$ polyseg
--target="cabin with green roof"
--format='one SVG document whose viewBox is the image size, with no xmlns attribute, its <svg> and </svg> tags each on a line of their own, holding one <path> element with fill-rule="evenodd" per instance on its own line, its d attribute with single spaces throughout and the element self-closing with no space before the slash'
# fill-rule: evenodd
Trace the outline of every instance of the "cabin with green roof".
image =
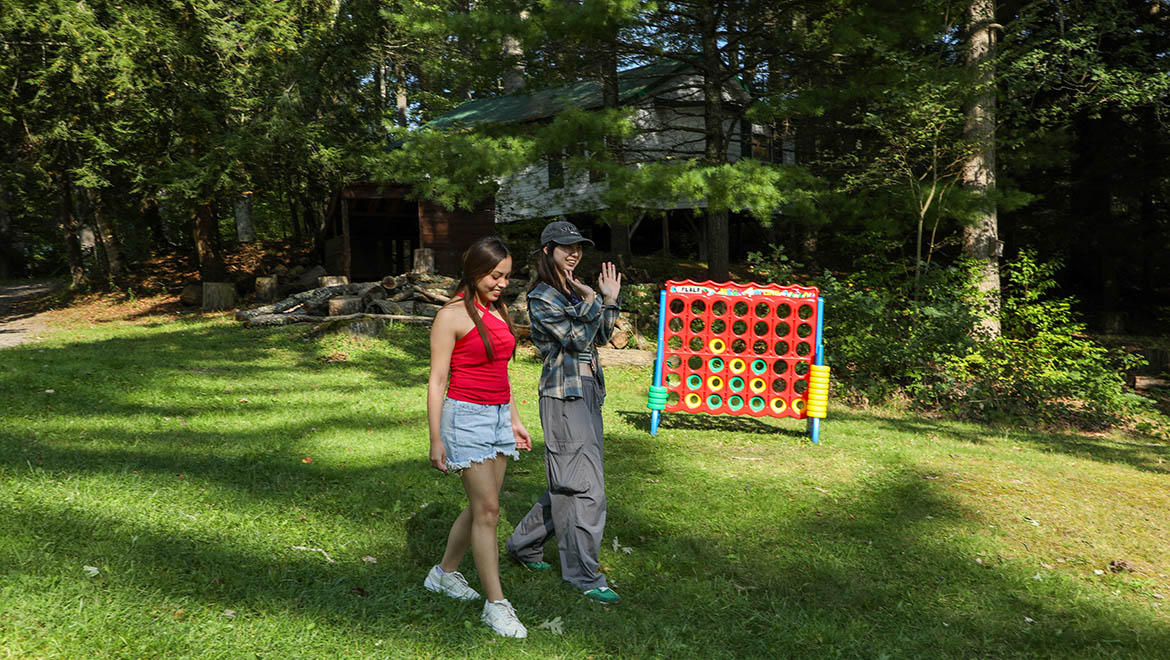
<svg viewBox="0 0 1170 660">
<path fill-rule="evenodd" d="M 496 196 L 473 211 L 453 210 L 406 199 L 406 189 L 392 184 L 361 183 L 348 186 L 331 212 L 326 267 L 332 272 L 348 274 L 352 280 L 376 278 L 406 269 L 415 248 L 429 248 L 437 271 L 457 274 L 462 253 L 473 240 L 494 230 L 492 224 L 565 215 L 587 225 L 588 216 L 607 208 L 602 198 L 608 182 L 594 171 L 575 171 L 567 165 L 568 153 L 559 158 L 550 158 L 499 179 Z M 703 157 L 705 143 L 702 74 L 690 64 L 674 60 L 664 60 L 619 72 L 619 104 L 632 109 L 636 135 L 620 145 L 622 161 L 635 168 L 641 163 Z M 600 81 L 590 80 L 531 92 L 469 101 L 427 123 L 429 128 L 453 131 L 470 130 L 482 125 L 549 121 L 570 106 L 596 111 L 604 106 Z M 786 163 L 795 162 L 792 138 L 776 136 L 769 127 L 731 120 L 724 127 L 728 140 L 728 161 L 751 157 Z M 707 205 L 704 200 L 672 199 L 664 195 L 646 207 L 659 211 L 688 214 Z M 753 101 L 747 90 L 734 79 L 723 87 L 723 104 L 745 108 Z"/>
</svg>

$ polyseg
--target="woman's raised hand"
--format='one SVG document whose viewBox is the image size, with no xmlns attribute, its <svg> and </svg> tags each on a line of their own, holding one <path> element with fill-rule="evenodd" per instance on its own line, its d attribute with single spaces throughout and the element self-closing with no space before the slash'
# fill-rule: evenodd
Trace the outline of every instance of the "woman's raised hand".
<svg viewBox="0 0 1170 660">
<path fill-rule="evenodd" d="M 603 299 L 604 304 L 609 305 L 616 304 L 621 285 L 621 274 L 612 262 L 604 262 L 601 266 L 601 270 L 598 280 L 598 286 Z"/>
</svg>

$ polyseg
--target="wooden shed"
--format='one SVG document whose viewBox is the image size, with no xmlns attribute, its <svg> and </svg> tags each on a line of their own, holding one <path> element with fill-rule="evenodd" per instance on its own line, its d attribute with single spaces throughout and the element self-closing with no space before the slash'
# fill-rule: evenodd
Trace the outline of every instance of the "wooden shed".
<svg viewBox="0 0 1170 660">
<path fill-rule="evenodd" d="M 494 232 L 494 209 L 490 201 L 471 211 L 451 210 L 430 202 L 408 199 L 409 189 L 402 185 L 359 182 L 349 184 L 333 198 L 326 224 L 324 265 L 329 274 L 346 275 L 353 281 L 374 281 L 388 275 L 403 273 L 413 269 L 416 249 L 429 248 L 433 256 L 435 271 L 446 275 L 459 276 L 463 251 L 476 239 Z"/>
</svg>

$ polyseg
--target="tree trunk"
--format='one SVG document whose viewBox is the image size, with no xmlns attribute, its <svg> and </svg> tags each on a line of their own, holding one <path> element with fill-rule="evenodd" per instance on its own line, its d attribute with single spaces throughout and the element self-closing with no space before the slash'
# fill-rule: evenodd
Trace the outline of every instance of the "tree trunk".
<svg viewBox="0 0 1170 660">
<path fill-rule="evenodd" d="M 395 64 L 396 92 L 396 117 L 398 125 L 405 128 L 408 124 L 408 103 L 406 77 L 405 67 L 400 58 Z"/>
<path fill-rule="evenodd" d="M 74 212 L 74 206 L 71 193 L 71 184 L 68 178 L 63 175 L 58 178 L 58 186 L 59 198 L 58 203 L 59 223 L 63 236 L 66 248 L 66 254 L 70 272 L 71 288 L 80 289 L 86 282 L 86 277 L 80 239 L 78 235 L 79 223 Z"/>
<path fill-rule="evenodd" d="M 127 266 L 123 256 L 119 240 L 112 222 L 108 219 L 100 191 L 91 189 L 92 212 L 97 233 L 106 257 L 110 275 L 114 277 L 123 277 L 127 272 Z"/>
<path fill-rule="evenodd" d="M 502 82 L 503 92 L 507 95 L 519 93 L 523 89 L 525 82 L 525 67 L 523 62 L 524 52 L 518 38 L 507 34 L 503 36 L 502 55 L 509 67 L 504 71 Z M 520 13 L 520 20 L 526 20 L 530 12 L 523 9 Z"/>
<path fill-rule="evenodd" d="M 219 228 L 212 203 L 208 201 L 200 204 L 195 208 L 194 215 L 196 250 L 198 256 L 201 280 L 205 283 L 210 282 L 222 282 L 228 277 L 220 243 Z"/>
<path fill-rule="evenodd" d="M 165 234 L 158 202 L 156 198 L 152 196 L 147 196 L 142 201 L 140 205 L 140 211 L 143 222 L 149 232 L 152 248 L 158 248 L 166 246 L 168 242 Z"/>
<path fill-rule="evenodd" d="M 253 206 L 251 193 L 244 193 L 235 198 L 234 203 L 234 212 L 237 238 L 239 242 L 244 243 L 252 242 L 256 240 L 256 236 L 253 219 Z"/>
<path fill-rule="evenodd" d="M 974 222 L 963 230 L 963 249 L 965 254 L 975 260 L 978 265 L 974 285 L 983 297 L 980 322 L 975 330 L 978 335 L 997 338 L 1001 333 L 1000 318 L 1000 279 L 999 266 L 1000 246 L 996 206 L 989 194 L 994 191 L 996 184 L 996 150 L 994 130 L 996 113 L 995 66 L 995 0 L 970 0 L 967 16 L 968 47 L 966 64 L 975 75 L 978 87 L 976 95 L 966 110 L 965 133 L 976 149 L 964 165 L 961 177 L 962 184 L 983 200 L 984 207 Z"/>
<path fill-rule="evenodd" d="M 726 162 L 726 147 L 724 131 L 724 115 L 722 99 L 721 59 L 719 50 L 717 18 L 714 11 L 702 11 L 700 22 L 700 38 L 702 57 L 705 146 L 704 159 L 707 166 L 715 166 Z M 727 208 L 719 209 L 709 206 L 706 215 L 707 231 L 708 275 L 714 282 L 729 281 L 729 261 L 730 241 Z"/>
</svg>

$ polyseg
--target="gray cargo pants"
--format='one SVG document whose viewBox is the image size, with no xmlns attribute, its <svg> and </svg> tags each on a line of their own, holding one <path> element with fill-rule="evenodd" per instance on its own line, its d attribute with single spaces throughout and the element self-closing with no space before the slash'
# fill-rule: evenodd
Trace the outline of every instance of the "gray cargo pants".
<svg viewBox="0 0 1170 660">
<path fill-rule="evenodd" d="M 542 561 L 544 543 L 556 536 L 563 579 L 583 591 L 607 586 L 606 577 L 598 572 L 600 547 L 606 519 L 606 498 L 604 489 L 603 438 L 600 391 L 595 379 L 586 377 L 582 379 L 583 398 L 566 400 L 543 397 L 539 400 L 540 416 L 546 445 L 545 462 L 549 487 L 517 526 L 504 546 L 508 553 L 524 562 Z"/>
</svg>

